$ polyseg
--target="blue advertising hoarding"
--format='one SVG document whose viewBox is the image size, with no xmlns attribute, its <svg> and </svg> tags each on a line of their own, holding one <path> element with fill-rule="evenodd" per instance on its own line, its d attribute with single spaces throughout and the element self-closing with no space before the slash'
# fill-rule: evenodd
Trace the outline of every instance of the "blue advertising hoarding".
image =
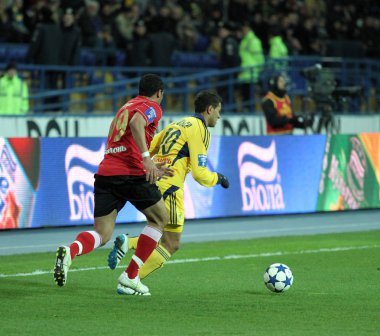
<svg viewBox="0 0 380 336">
<path fill-rule="evenodd" d="M 54 226 L 71 225 L 92 224 L 94 207 L 93 186 L 94 178 L 97 168 L 103 157 L 106 146 L 106 139 L 102 138 L 65 138 L 60 140 L 56 140 L 49 138 L 44 138 L 42 142 L 41 159 L 41 182 L 37 198 L 34 220 L 32 226 Z M 134 222 L 143 220 L 145 217 L 129 204 L 118 216 L 118 222 Z"/>
<path fill-rule="evenodd" d="M 189 173 L 185 185 L 185 218 L 212 218 L 219 217 L 312 212 L 316 210 L 319 185 L 326 137 L 322 135 L 309 136 L 259 136 L 255 137 L 217 136 L 212 138 L 207 160 L 207 164 L 210 170 L 224 173 L 230 179 L 230 189 L 224 189 L 220 186 L 206 188 L 196 183 Z M 93 177 L 104 154 L 106 138 L 45 138 L 39 139 L 21 138 L 17 141 L 1 138 L 0 151 L 1 155 L 0 168 L 0 229 L 11 228 L 84 225 L 93 223 L 94 202 L 93 197 Z M 128 204 L 120 213 L 117 219 L 118 223 L 136 222 L 145 220 L 144 216 Z"/>
<path fill-rule="evenodd" d="M 326 141 L 326 137 L 322 135 L 313 136 L 268 136 L 246 137 L 231 136 L 227 137 L 213 137 L 209 152 L 209 169 L 228 175 L 230 182 L 230 187 L 227 191 L 217 186 L 211 190 L 199 185 L 190 178 L 186 181 L 190 192 L 185 193 L 186 206 L 197 211 L 189 218 L 198 218 L 293 213 L 313 212 L 316 208 L 323 156 Z"/>
</svg>

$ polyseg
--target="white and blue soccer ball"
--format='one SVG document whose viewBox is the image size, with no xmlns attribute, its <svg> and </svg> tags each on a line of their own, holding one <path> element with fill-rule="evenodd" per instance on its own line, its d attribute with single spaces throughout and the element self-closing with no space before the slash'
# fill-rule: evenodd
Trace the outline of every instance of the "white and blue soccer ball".
<svg viewBox="0 0 380 336">
<path fill-rule="evenodd" d="M 264 282 L 267 288 L 272 291 L 278 293 L 284 292 L 288 290 L 292 286 L 294 279 L 292 272 L 288 266 L 284 264 L 280 263 L 274 263 L 267 268 L 264 274 Z"/>
</svg>

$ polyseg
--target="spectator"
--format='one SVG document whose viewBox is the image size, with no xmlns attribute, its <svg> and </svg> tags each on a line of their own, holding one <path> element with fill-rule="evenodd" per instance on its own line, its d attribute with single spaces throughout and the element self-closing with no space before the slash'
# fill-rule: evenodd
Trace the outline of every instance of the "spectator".
<svg viewBox="0 0 380 336">
<path fill-rule="evenodd" d="M 147 29 L 144 20 L 140 20 L 136 22 L 134 29 L 134 33 L 132 41 L 128 44 L 127 51 L 126 59 L 127 59 L 128 66 L 141 67 L 146 67 L 150 65 L 150 40 L 147 34 Z"/>
<path fill-rule="evenodd" d="M 29 109 L 29 97 L 27 84 L 19 77 L 17 72 L 17 68 L 15 64 L 8 64 L 4 71 L 4 75 L 0 79 L 0 115 L 23 115 L 27 113 Z"/>
<path fill-rule="evenodd" d="M 281 58 L 285 58 L 288 57 L 288 49 L 282 38 L 280 31 L 278 27 L 273 27 L 270 32 L 269 41 L 269 55 L 271 59 Z"/>
<path fill-rule="evenodd" d="M 104 0 L 103 2 L 102 0 L 102 5 L 100 13 L 100 16 L 103 24 L 113 27 L 115 23 L 115 18 L 121 6 L 120 4 L 113 0 Z"/>
<path fill-rule="evenodd" d="M 220 22 L 218 33 L 221 40 L 221 51 L 219 63 L 221 69 L 239 67 L 241 62 L 239 52 L 239 43 L 233 31 L 235 27 L 231 23 L 227 22 Z"/>
<path fill-rule="evenodd" d="M 60 64 L 65 65 L 79 65 L 80 61 L 81 34 L 81 33 L 75 22 L 74 12 L 72 8 L 67 8 L 64 13 L 62 19 L 61 25 L 62 33 L 62 43 L 61 60 Z"/>
<path fill-rule="evenodd" d="M 197 43 L 198 35 L 199 35 L 196 28 L 194 20 L 188 14 L 183 17 L 181 21 L 178 22 L 176 29 L 177 34 L 179 41 L 179 49 L 183 51 L 194 51 L 195 48 Z"/>
<path fill-rule="evenodd" d="M 225 22 L 220 22 L 219 27 L 218 33 L 221 41 L 221 47 L 219 61 L 219 65 L 221 69 L 235 68 L 240 66 L 239 43 L 233 31 L 234 28 L 231 23 Z M 222 82 L 234 79 L 234 74 L 226 75 L 220 76 L 220 80 L 222 84 L 218 91 L 220 94 L 226 107 L 225 108 L 226 110 L 231 112 L 230 106 L 233 105 L 234 97 L 234 92 L 229 89 L 228 84 L 225 84 Z"/>
<path fill-rule="evenodd" d="M 114 30 L 116 44 L 120 49 L 125 49 L 128 43 L 132 42 L 133 38 L 134 38 L 135 24 L 138 20 L 139 12 L 139 8 L 136 6 L 123 6 L 120 12 L 115 19 L 115 32 Z"/>
<path fill-rule="evenodd" d="M 116 62 L 116 54 L 117 50 L 116 43 L 114 37 L 112 33 L 112 27 L 107 24 L 103 25 L 102 29 L 98 36 L 99 38 L 99 44 L 97 52 L 98 58 L 98 63 L 102 65 L 113 66 Z"/>
<path fill-rule="evenodd" d="M 12 5 L 7 8 L 7 13 L 9 20 L 9 37 L 8 42 L 14 42 L 23 43 L 28 42 L 30 37 L 30 33 L 24 22 L 23 5 L 23 0 L 13 0 Z"/>
<path fill-rule="evenodd" d="M 5 42 L 8 40 L 9 32 L 9 18 L 6 9 L 6 5 L 5 1 L 0 1 L 0 42 Z"/>
<path fill-rule="evenodd" d="M 268 135 L 273 135 L 292 134 L 295 127 L 296 128 L 301 128 L 305 129 L 306 127 L 311 126 L 310 121 L 307 121 L 301 116 L 293 114 L 292 109 L 291 102 L 286 90 L 286 76 L 281 74 L 273 77 L 269 80 L 269 91 L 264 97 L 262 103 L 262 107 L 265 115 L 267 132 Z"/>
<path fill-rule="evenodd" d="M 287 63 L 287 62 L 283 59 L 288 57 L 288 49 L 282 38 L 279 27 L 273 27 L 270 32 L 269 35 L 269 57 L 272 62 L 273 60 L 273 65 L 276 70 L 279 70 L 286 71 Z"/>
<path fill-rule="evenodd" d="M 31 43 L 30 43 L 27 57 L 28 61 L 35 64 L 50 65 L 60 65 L 61 42 L 62 36 L 60 26 L 52 19 L 52 11 L 47 7 L 43 7 L 39 14 L 39 22 L 33 35 Z"/>
<path fill-rule="evenodd" d="M 88 47 L 92 48 L 99 47 L 100 43 L 99 34 L 101 33 L 103 24 L 102 23 L 101 18 L 99 14 L 99 2 L 92 0 L 85 0 L 85 7 L 78 20 L 78 26 L 80 27 L 82 34 L 82 42 L 84 47 Z"/>
<path fill-rule="evenodd" d="M 164 27 L 157 21 L 156 24 L 156 28 L 155 32 L 149 34 L 150 41 L 151 59 L 151 66 L 156 67 L 171 67 L 171 58 L 174 51 L 176 47 L 176 40 L 174 36 L 170 32 L 166 31 Z"/>
<path fill-rule="evenodd" d="M 300 17 L 298 13 L 289 13 L 289 14 L 283 17 L 282 24 L 282 31 L 284 31 L 285 38 L 288 48 L 288 50 L 289 54 L 293 55 L 297 55 L 301 53 L 302 47 L 301 43 L 298 38 L 297 39 L 296 32 L 297 28 L 300 23 Z"/>
<path fill-rule="evenodd" d="M 39 22 L 34 33 L 28 50 L 27 59 L 30 63 L 45 65 L 57 65 L 61 64 L 62 34 L 59 24 L 53 20 L 53 14 L 50 8 L 46 7 L 43 7 L 40 12 Z M 56 90 L 58 86 L 59 71 L 50 69 L 45 71 L 45 88 L 47 91 Z M 51 96 L 44 99 L 44 111 L 57 111 L 60 109 L 58 104 L 59 97 L 55 96 Z"/>
<path fill-rule="evenodd" d="M 241 93 L 243 102 L 243 106 L 249 102 L 252 97 L 251 93 L 251 87 L 252 83 L 257 84 L 259 83 L 259 77 L 262 70 L 262 66 L 264 65 L 265 61 L 261 40 L 257 37 L 250 26 L 249 22 L 245 21 L 241 27 L 242 39 L 239 46 L 239 52 L 241 60 L 241 67 L 246 69 L 239 74 L 239 79 L 241 83 Z"/>
<path fill-rule="evenodd" d="M 80 64 L 81 33 L 78 27 L 76 26 L 74 12 L 72 8 L 66 8 L 62 17 L 61 23 L 62 35 L 62 49 L 60 55 L 61 57 L 60 64 L 65 65 L 75 66 Z M 72 77 L 72 73 L 68 72 L 61 72 L 60 76 L 62 80 L 62 88 L 69 88 L 74 86 L 71 83 Z M 66 103 L 69 102 L 69 96 L 65 96 L 67 97 L 62 97 L 62 110 L 65 111 L 67 110 Z"/>
</svg>

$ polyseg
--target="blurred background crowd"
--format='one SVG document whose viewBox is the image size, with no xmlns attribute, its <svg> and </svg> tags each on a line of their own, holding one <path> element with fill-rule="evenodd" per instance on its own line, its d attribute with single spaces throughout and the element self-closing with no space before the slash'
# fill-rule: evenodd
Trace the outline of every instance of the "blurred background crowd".
<svg viewBox="0 0 380 336">
<path fill-rule="evenodd" d="M 78 49 L 85 47 L 111 51 L 116 49 L 126 51 L 122 66 L 170 66 L 170 57 L 174 50 L 203 52 L 208 51 L 221 52 L 223 36 L 227 35 L 239 42 L 244 36 L 243 26 L 248 24 L 261 43 L 264 54 L 269 54 L 275 36 L 286 47 L 284 56 L 303 55 L 364 57 L 380 58 L 380 44 L 376 42 L 380 32 L 380 2 L 376 0 L 347 0 L 343 1 L 323 0 L 185 0 L 98 0 L 0 0 L 0 43 L 21 43 L 30 45 L 28 62 L 38 64 L 58 64 L 71 65 L 78 64 Z M 44 50 L 42 55 L 37 55 L 42 34 L 48 42 L 50 52 Z M 111 56 L 106 65 L 111 65 L 114 61 Z"/>
</svg>

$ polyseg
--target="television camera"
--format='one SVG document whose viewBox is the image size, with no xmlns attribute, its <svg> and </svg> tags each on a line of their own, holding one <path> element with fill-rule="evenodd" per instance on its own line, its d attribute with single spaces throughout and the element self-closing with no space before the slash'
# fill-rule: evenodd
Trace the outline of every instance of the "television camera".
<svg viewBox="0 0 380 336">
<path fill-rule="evenodd" d="M 321 64 L 316 64 L 314 65 L 303 69 L 299 72 L 307 80 L 307 88 L 310 98 L 314 100 L 316 104 L 316 109 L 320 114 L 320 115 L 316 129 L 312 129 L 315 133 L 321 133 L 323 127 L 327 133 L 338 133 L 338 126 L 336 123 L 333 112 L 337 107 L 338 105 L 342 105 L 348 101 L 348 99 L 352 99 L 361 95 L 363 91 L 360 86 L 351 86 L 337 87 L 337 83 L 331 69 L 324 69 Z"/>
</svg>

